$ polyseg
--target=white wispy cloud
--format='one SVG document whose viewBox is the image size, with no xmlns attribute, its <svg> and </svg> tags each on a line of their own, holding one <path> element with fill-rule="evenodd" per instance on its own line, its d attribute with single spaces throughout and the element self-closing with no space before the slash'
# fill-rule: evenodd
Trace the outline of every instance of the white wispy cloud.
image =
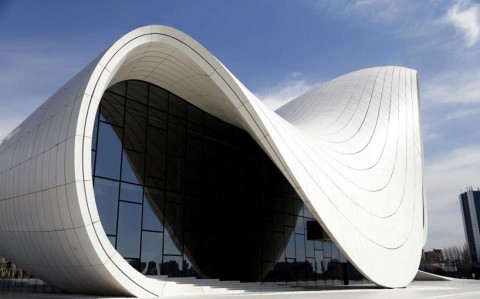
<svg viewBox="0 0 480 299">
<path fill-rule="evenodd" d="M 307 80 L 303 79 L 301 73 L 297 72 L 293 72 L 289 78 L 271 87 L 260 90 L 255 92 L 255 95 L 267 105 L 270 109 L 274 110 L 278 108 L 300 95 L 311 89 L 316 84 L 310 84 Z"/>
<path fill-rule="evenodd" d="M 453 26 L 456 30 L 462 34 L 466 42 L 466 47 L 471 47 L 479 41 L 480 37 L 480 4 L 473 4 L 469 1 L 459 0 L 461 1 L 456 1 L 446 14 L 445 21 Z"/>
<path fill-rule="evenodd" d="M 469 69 L 452 70 L 441 73 L 434 77 L 428 78 L 427 82 L 421 87 L 423 99 L 427 105 L 436 104 L 480 103 L 480 69 L 477 67 L 473 67 Z"/>
<path fill-rule="evenodd" d="M 454 39 L 452 32 L 446 31 L 445 28 L 450 27 L 455 29 L 465 41 L 465 47 L 473 47 L 480 39 L 480 3 L 467 0 L 456 0 L 438 1 L 434 0 L 424 1 L 402 0 L 342 0 L 334 1 L 312 0 L 306 2 L 328 15 L 342 18 L 349 22 L 353 20 L 365 23 L 371 23 L 376 26 L 389 26 L 390 38 L 397 38 L 411 41 L 415 40 L 415 51 L 427 51 L 433 48 L 448 48 L 459 49 L 458 44 L 446 42 Z"/>
<path fill-rule="evenodd" d="M 440 133 L 434 124 L 427 122 L 424 119 L 422 125 L 423 139 L 424 143 L 434 140 L 436 140 L 442 137 L 441 133 Z"/>
<path fill-rule="evenodd" d="M 413 2 L 406 1 L 402 0 L 357 0 L 355 1 L 351 1 L 348 9 L 358 13 L 368 13 L 372 15 L 374 20 L 392 20 L 404 15 L 412 9 Z"/>
<path fill-rule="evenodd" d="M 480 107 L 474 107 L 476 108 L 468 107 L 470 108 L 465 108 L 454 110 L 454 111 L 447 114 L 445 118 L 447 120 L 455 120 L 465 118 L 465 117 L 476 116 L 480 115 Z"/>
<path fill-rule="evenodd" d="M 429 236 L 426 247 L 429 249 L 434 248 L 441 248 L 452 245 L 458 245 L 464 242 L 463 225 L 458 196 L 467 186 L 480 187 L 480 172 L 478 171 L 480 163 L 480 144 L 477 143 L 469 146 L 461 147 L 455 149 L 445 154 L 438 156 L 431 160 L 427 160 L 425 164 L 425 183 L 427 194 L 427 198 L 429 217 Z"/>
<path fill-rule="evenodd" d="M 346 0 L 328 1 L 318 0 L 311 2 L 315 8 L 328 12 L 331 15 L 335 15 L 341 17 L 351 18 L 353 16 L 366 22 L 391 21 L 397 19 L 410 13 L 414 10 L 415 2 L 406 0 Z"/>
</svg>

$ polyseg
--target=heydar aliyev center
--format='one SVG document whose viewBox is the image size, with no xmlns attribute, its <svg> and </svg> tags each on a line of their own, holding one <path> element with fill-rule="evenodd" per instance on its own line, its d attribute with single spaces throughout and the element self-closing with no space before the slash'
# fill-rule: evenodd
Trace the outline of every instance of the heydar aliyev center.
<svg viewBox="0 0 480 299">
<path fill-rule="evenodd" d="M 317 284 L 329 281 L 344 283 L 364 278 L 380 286 L 392 288 L 407 286 L 416 274 L 426 236 L 426 204 L 423 188 L 423 149 L 420 125 L 418 80 L 416 71 L 396 66 L 368 68 L 347 74 L 319 85 L 274 111 L 268 108 L 240 82 L 208 51 L 185 33 L 165 26 L 145 26 L 125 35 L 62 87 L 0 143 L 0 254 L 34 276 L 67 292 L 133 296 L 166 296 L 181 284 L 185 287 L 199 282 L 228 281 Z"/>
</svg>

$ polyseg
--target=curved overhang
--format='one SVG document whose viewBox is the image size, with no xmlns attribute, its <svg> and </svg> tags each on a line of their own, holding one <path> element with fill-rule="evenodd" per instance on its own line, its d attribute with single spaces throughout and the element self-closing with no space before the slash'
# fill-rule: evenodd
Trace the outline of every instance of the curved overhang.
<svg viewBox="0 0 480 299">
<path fill-rule="evenodd" d="M 145 296 L 162 296 L 169 292 L 162 283 L 144 276 L 131 267 L 111 245 L 101 225 L 94 197 L 91 168 L 91 147 L 94 122 L 103 93 L 111 86 L 121 81 L 135 79 L 146 81 L 168 90 L 207 112 L 248 132 L 278 167 L 341 251 L 366 278 L 383 287 L 402 287 L 408 284 L 416 274 L 426 233 L 423 186 L 423 151 L 420 126 L 418 86 L 416 71 L 400 67 L 384 67 L 367 69 L 348 74 L 328 82 L 301 96 L 274 112 L 269 109 L 247 89 L 207 50 L 186 34 L 166 26 L 147 26 L 135 30 L 124 36 L 71 80 L 35 112 L 0 144 L 1 174 L 2 189 L 0 209 L 4 216 L 0 226 L 0 236 L 9 241 L 0 244 L 0 252 L 26 270 L 52 284 L 72 292 Z M 19 214 L 19 222 L 6 214 L 14 211 Z M 43 207 L 43 211 L 28 208 L 32 203 Z M 31 248 L 35 248 L 36 254 L 29 257 Z"/>
</svg>

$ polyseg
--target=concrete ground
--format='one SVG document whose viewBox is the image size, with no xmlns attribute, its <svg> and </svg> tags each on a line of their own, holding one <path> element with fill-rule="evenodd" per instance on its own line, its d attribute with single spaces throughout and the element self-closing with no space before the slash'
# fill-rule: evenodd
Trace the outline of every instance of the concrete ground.
<svg viewBox="0 0 480 299">
<path fill-rule="evenodd" d="M 474 280 L 455 280 L 451 281 L 419 281 L 413 282 L 405 288 L 399 289 L 384 289 L 376 287 L 372 285 L 361 285 L 340 287 L 322 288 L 300 288 L 294 287 L 278 292 L 270 292 L 248 293 L 229 295 L 218 295 L 198 296 L 192 297 L 188 296 L 176 297 L 175 298 L 191 299 L 210 298 L 216 299 L 267 298 L 274 298 L 285 299 L 289 298 L 308 299 L 318 298 L 325 299 L 344 299 L 383 298 L 402 299 L 407 298 L 411 299 L 422 298 L 480 298 L 480 281 Z M 70 299 L 79 298 L 91 299 L 99 297 L 57 294 L 8 293 L 0 293 L 0 299 L 17 299 L 21 298 L 32 299 L 52 298 L 57 299 Z"/>
</svg>

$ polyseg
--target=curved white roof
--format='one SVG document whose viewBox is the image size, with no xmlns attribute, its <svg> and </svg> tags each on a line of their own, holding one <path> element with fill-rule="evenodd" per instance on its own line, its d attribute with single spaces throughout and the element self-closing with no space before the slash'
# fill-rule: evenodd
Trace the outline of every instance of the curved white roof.
<svg viewBox="0 0 480 299">
<path fill-rule="evenodd" d="M 418 80 L 416 71 L 401 67 L 378 67 L 353 72 L 327 82 L 298 97 L 274 112 L 268 108 L 246 88 L 207 50 L 186 34 L 166 26 L 147 26 L 135 30 L 124 36 L 60 89 L 0 143 L 0 253 L 37 277 L 71 292 L 112 295 L 161 296 L 168 293 L 168 287 L 135 271 L 111 245 L 100 223 L 93 190 L 91 170 L 91 142 L 95 116 L 104 90 L 118 82 L 131 79 L 144 80 L 169 90 L 202 109 L 248 132 L 276 164 L 341 251 L 368 279 L 381 286 L 400 287 L 407 285 L 416 274 L 426 234 L 425 199 L 423 189 L 423 151 L 420 126 Z"/>
</svg>

